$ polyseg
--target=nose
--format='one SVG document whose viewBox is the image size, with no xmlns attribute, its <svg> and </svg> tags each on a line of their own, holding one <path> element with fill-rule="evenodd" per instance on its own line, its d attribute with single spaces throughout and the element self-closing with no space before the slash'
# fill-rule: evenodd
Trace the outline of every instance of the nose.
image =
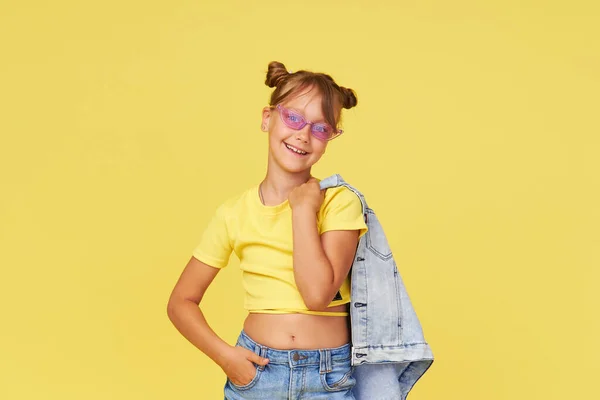
<svg viewBox="0 0 600 400">
<path fill-rule="evenodd" d="M 306 124 L 306 126 L 296 132 L 296 140 L 300 140 L 305 143 L 308 143 L 309 138 L 310 140 L 312 126 L 310 124 Z"/>
</svg>

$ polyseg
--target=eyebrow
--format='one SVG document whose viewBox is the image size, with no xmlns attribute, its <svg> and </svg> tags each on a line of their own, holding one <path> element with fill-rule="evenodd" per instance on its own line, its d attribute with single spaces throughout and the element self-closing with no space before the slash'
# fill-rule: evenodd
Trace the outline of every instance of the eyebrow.
<svg viewBox="0 0 600 400">
<path fill-rule="evenodd" d="M 287 106 L 286 108 L 290 109 L 290 110 L 294 111 L 299 114 L 306 118 L 306 117 L 303 112 L 293 107 Z M 326 117 L 322 117 L 322 118 L 315 120 L 311 120 L 311 122 L 320 122 L 327 123 L 327 122 L 325 118 Z"/>
</svg>

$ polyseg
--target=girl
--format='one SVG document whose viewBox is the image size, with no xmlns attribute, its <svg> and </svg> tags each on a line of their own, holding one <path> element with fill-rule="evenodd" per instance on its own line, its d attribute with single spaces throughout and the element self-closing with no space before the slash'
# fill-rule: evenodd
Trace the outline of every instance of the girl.
<svg viewBox="0 0 600 400">
<path fill-rule="evenodd" d="M 218 364 L 226 374 L 225 399 L 354 399 L 352 391 L 356 381 L 352 374 L 348 309 L 350 285 L 348 273 L 352 265 L 359 239 L 368 230 L 363 218 L 360 199 L 345 186 L 321 191 L 318 180 L 311 175 L 311 169 L 323 155 L 329 142 L 343 133 L 339 127 L 342 108 L 350 109 L 358 103 L 354 90 L 337 85 L 329 75 L 307 71 L 288 72 L 282 63 L 270 62 L 265 84 L 274 88 L 269 105 L 262 110 L 262 131 L 268 132 L 268 165 L 265 178 L 242 193 L 227 200 L 218 207 L 173 290 L 168 303 L 168 316 L 177 329 L 193 344 Z M 231 346 L 216 335 L 207 323 L 199 306 L 205 292 L 221 268 L 226 266 L 232 251 L 239 257 L 245 291 L 245 308 L 249 312 L 235 347 Z"/>
</svg>

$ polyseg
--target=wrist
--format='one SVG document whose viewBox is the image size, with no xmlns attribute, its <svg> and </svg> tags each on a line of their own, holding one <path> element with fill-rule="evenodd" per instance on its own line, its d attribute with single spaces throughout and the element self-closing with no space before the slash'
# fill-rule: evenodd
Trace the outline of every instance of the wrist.
<svg viewBox="0 0 600 400">
<path fill-rule="evenodd" d="M 223 346 L 218 349 L 217 350 L 213 359 L 217 365 L 219 365 L 222 369 L 228 364 L 232 354 L 234 347 L 235 346 L 229 346 L 231 345 L 225 343 Z"/>
</svg>

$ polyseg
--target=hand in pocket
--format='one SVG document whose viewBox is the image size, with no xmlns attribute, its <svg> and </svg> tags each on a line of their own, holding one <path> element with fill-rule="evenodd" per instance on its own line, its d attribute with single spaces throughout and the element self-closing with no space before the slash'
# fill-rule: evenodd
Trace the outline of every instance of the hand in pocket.
<svg viewBox="0 0 600 400">
<path fill-rule="evenodd" d="M 249 350 L 239 346 L 237 346 L 232 348 L 225 361 L 221 367 L 229 379 L 234 385 L 241 386 L 248 385 L 254 378 L 256 374 L 256 365 L 264 366 L 264 365 L 268 364 L 269 360 L 260 356 Z"/>
</svg>

